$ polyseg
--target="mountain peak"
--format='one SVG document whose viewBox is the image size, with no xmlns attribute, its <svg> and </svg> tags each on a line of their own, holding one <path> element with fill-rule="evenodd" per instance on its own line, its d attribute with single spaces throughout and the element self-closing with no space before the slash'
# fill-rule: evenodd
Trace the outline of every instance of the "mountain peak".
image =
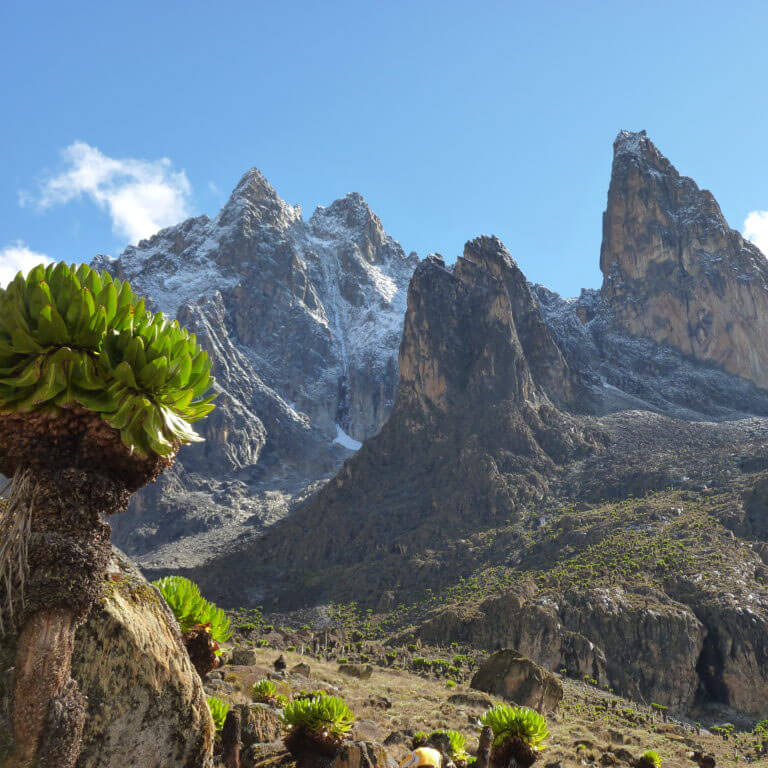
<svg viewBox="0 0 768 768">
<path fill-rule="evenodd" d="M 335 200 L 328 206 L 319 206 L 312 215 L 312 220 L 318 222 L 325 220 L 336 220 L 346 228 L 350 229 L 367 227 L 371 225 L 378 229 L 383 229 L 380 219 L 371 209 L 362 195 L 357 192 L 351 192 Z"/>
<path fill-rule="evenodd" d="M 225 226 L 239 222 L 247 229 L 257 225 L 264 224 L 282 227 L 288 226 L 301 219 L 301 206 L 292 206 L 283 201 L 261 171 L 254 166 L 242 176 L 226 204 L 219 215 L 219 223 Z"/>
</svg>

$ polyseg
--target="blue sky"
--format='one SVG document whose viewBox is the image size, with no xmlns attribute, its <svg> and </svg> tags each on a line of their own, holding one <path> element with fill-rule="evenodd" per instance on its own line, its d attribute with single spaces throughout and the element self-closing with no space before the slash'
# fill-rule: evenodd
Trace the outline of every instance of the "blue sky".
<svg viewBox="0 0 768 768">
<path fill-rule="evenodd" d="M 568 296 L 601 283 L 598 258 L 613 139 L 620 128 L 644 129 L 680 170 L 714 192 L 732 226 L 742 229 L 750 212 L 768 210 L 768 100 L 765 95 L 768 3 L 739 0 L 735 2 L 456 2 L 452 0 L 401 2 L 163 2 L 99 3 L 2 0 L 0 4 L 0 166 L 0 260 L 34 258 L 28 251 L 70 261 L 88 260 L 97 253 L 118 254 L 131 239 L 191 214 L 215 213 L 246 168 L 259 166 L 286 201 L 303 205 L 306 214 L 351 190 L 360 191 L 404 249 L 456 256 L 466 240 L 481 233 L 498 233 L 528 276 Z M 754 236 L 768 246 L 768 217 L 752 216 Z"/>
</svg>

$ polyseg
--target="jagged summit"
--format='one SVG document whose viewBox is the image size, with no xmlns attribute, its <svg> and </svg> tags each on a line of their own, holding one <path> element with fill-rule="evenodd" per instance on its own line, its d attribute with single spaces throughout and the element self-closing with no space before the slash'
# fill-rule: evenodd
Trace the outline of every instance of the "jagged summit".
<svg viewBox="0 0 768 768">
<path fill-rule="evenodd" d="M 292 206 L 283 201 L 261 171 L 254 167 L 243 175 L 217 218 L 217 223 L 221 226 L 230 226 L 237 223 L 246 228 L 264 224 L 274 226 L 285 227 L 301 220 L 302 214 L 300 205 Z"/>
<path fill-rule="evenodd" d="M 285 513 L 288 500 L 306 486 L 333 473 L 356 444 L 378 431 L 390 411 L 397 383 L 397 356 L 404 314 L 407 285 L 417 261 L 389 237 L 360 194 L 353 193 L 317 211 L 309 222 L 302 219 L 300 207 L 287 204 L 257 168 L 243 175 L 217 218 L 198 217 L 162 231 L 104 266 L 125 277 L 169 316 L 182 316 L 212 353 L 217 384 L 222 391 L 215 416 L 206 422 L 205 444 L 184 452 L 177 475 L 147 492 L 117 527 L 117 541 L 133 555 L 145 555 L 154 564 L 202 559 L 228 537 L 270 522 Z M 193 547 L 182 541 L 187 532 L 196 538 Z"/>
</svg>

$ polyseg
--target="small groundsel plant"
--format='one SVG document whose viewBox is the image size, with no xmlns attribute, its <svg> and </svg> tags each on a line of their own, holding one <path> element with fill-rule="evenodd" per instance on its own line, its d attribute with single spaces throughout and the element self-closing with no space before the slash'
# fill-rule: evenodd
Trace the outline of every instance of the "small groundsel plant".
<svg viewBox="0 0 768 768">
<path fill-rule="evenodd" d="M 517 707 L 505 704 L 499 704 L 488 710 L 482 719 L 482 724 L 491 728 L 493 733 L 492 752 L 492 761 L 494 765 L 507 765 L 513 757 L 523 767 L 532 765 L 538 757 L 539 752 L 547 747 L 544 743 L 549 734 L 545 718 L 536 711 L 526 707 Z"/>
<path fill-rule="evenodd" d="M 661 756 L 656 752 L 652 750 L 646 750 L 640 757 L 637 764 L 638 768 L 661 768 L 662 764 Z"/>
<path fill-rule="evenodd" d="M 278 693 L 275 683 L 267 679 L 262 679 L 252 685 L 251 692 L 251 696 L 254 702 L 273 704 L 276 701 Z"/>
<path fill-rule="evenodd" d="M 224 725 L 229 709 L 229 704 L 218 698 L 210 695 L 207 699 L 208 706 L 212 716 L 217 733 L 221 731 Z"/>
<path fill-rule="evenodd" d="M 341 745 L 349 736 L 355 719 L 353 713 L 341 698 L 322 694 L 309 698 L 294 700 L 285 706 L 282 718 L 286 731 L 285 744 L 288 749 L 301 764 L 309 760 L 335 755 Z"/>
<path fill-rule="evenodd" d="M 186 647 L 193 665 L 202 678 L 220 663 L 219 658 L 222 654 L 220 643 L 226 642 L 231 636 L 230 621 L 222 609 L 205 599 L 196 584 L 187 578 L 178 576 L 168 576 L 153 583 L 160 591 L 174 614 L 180 626 Z"/>
<path fill-rule="evenodd" d="M 199 626 L 207 627 L 212 638 L 217 642 L 225 642 L 231 637 L 230 622 L 223 610 L 204 598 L 198 586 L 188 578 L 177 576 L 168 576 L 152 583 L 159 589 L 175 616 L 184 634 Z M 220 656 L 220 650 L 216 652 Z"/>
<path fill-rule="evenodd" d="M 411 748 L 414 750 L 427 745 L 429 739 L 429 735 L 424 731 L 416 731 L 412 737 L 411 744 Z"/>
<path fill-rule="evenodd" d="M 466 751 L 466 737 L 461 732 L 451 729 L 434 731 L 429 737 L 430 742 L 435 737 L 443 735 L 447 737 L 449 746 L 449 756 L 454 763 L 464 763 L 468 760 L 468 755 Z"/>
</svg>

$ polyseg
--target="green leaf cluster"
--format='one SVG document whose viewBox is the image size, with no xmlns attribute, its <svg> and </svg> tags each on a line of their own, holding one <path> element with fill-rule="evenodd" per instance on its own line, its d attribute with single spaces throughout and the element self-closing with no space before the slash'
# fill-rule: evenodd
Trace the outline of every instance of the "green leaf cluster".
<svg viewBox="0 0 768 768">
<path fill-rule="evenodd" d="M 661 768 L 662 762 L 661 756 L 656 751 L 652 750 L 647 750 L 640 756 L 640 762 L 644 763 L 647 766 L 653 766 L 653 768 Z"/>
<path fill-rule="evenodd" d="M 466 750 L 467 739 L 461 732 L 450 729 L 445 729 L 432 732 L 429 737 L 430 741 L 434 736 L 441 735 L 447 735 L 449 743 L 449 755 L 452 761 L 462 761 L 466 760 L 468 756 Z"/>
<path fill-rule="evenodd" d="M 201 440 L 190 424 L 211 412 L 213 397 L 204 397 L 210 386 L 210 360 L 193 335 L 173 321 L 147 311 L 144 299 L 133 293 L 130 284 L 81 264 L 77 269 L 62 262 L 33 268 L 25 278 L 21 273 L 4 289 L 0 289 L 0 413 L 21 413 L 77 405 L 97 413 L 120 434 L 124 444 L 141 455 L 170 455 L 180 444 Z"/>
<path fill-rule="evenodd" d="M 545 718 L 537 712 L 527 707 L 516 707 L 505 704 L 498 704 L 486 712 L 482 719 L 482 724 L 491 728 L 494 736 L 494 746 L 501 746 L 514 738 L 518 738 L 533 748 L 544 749 L 543 743 L 549 734 Z"/>
<path fill-rule="evenodd" d="M 208 706 L 212 716 L 215 726 L 217 732 L 222 730 L 230 707 L 228 703 L 214 696 L 209 696 L 207 699 Z"/>
<path fill-rule="evenodd" d="M 270 702 L 276 699 L 277 695 L 277 687 L 273 681 L 266 679 L 262 679 L 253 684 L 251 691 L 252 700 L 259 702 Z"/>
<path fill-rule="evenodd" d="M 302 730 L 308 733 L 325 737 L 329 736 L 340 739 L 346 737 L 350 732 L 355 719 L 353 713 L 341 698 L 327 695 L 319 695 L 311 698 L 295 700 L 286 705 L 283 714 L 283 721 L 287 728 L 294 730 Z"/>
<path fill-rule="evenodd" d="M 168 576 L 152 583 L 159 589 L 175 616 L 183 633 L 187 633 L 195 627 L 200 625 L 208 627 L 211 637 L 218 643 L 227 641 L 231 636 L 230 621 L 223 610 L 203 597 L 197 585 L 189 579 L 179 576 Z M 216 650 L 217 655 L 221 654 L 221 650 Z"/>
</svg>

